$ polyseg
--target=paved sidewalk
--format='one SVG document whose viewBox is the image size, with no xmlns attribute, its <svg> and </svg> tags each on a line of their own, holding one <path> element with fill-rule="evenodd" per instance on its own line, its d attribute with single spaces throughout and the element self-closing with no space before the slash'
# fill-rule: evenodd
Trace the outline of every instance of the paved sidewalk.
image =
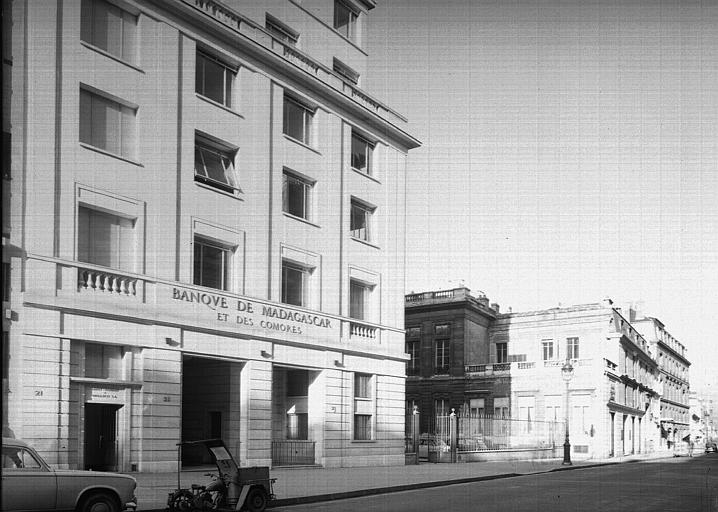
<svg viewBox="0 0 718 512">
<path fill-rule="evenodd" d="M 271 477 L 277 479 L 273 489 L 278 499 L 272 505 L 279 506 L 322 501 L 458 483 L 484 480 L 560 470 L 575 469 L 625 462 L 667 457 L 671 454 L 657 453 L 655 454 L 575 461 L 573 466 L 563 466 L 561 459 L 521 461 L 473 462 L 468 463 L 442 464 L 423 463 L 419 465 L 401 466 L 345 468 L 279 468 L 271 470 Z M 165 510 L 168 493 L 177 487 L 177 473 L 132 473 L 138 483 L 137 492 L 139 511 Z M 212 467 L 181 472 L 181 487 L 188 487 L 193 483 L 203 484 L 210 480 L 203 474 L 212 471 Z"/>
</svg>

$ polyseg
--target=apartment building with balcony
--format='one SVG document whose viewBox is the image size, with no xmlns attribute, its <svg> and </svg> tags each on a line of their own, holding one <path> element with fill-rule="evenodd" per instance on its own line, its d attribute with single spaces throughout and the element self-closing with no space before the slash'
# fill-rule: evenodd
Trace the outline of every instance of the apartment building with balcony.
<svg viewBox="0 0 718 512">
<path fill-rule="evenodd" d="M 507 414 L 509 403 L 508 359 L 505 351 L 489 344 L 489 328 L 499 312 L 499 305 L 489 303 L 489 299 L 481 292 L 472 295 L 467 287 L 446 290 L 407 294 L 405 300 L 406 353 L 411 357 L 407 363 L 406 397 L 408 418 L 415 406 L 419 407 L 421 432 L 430 431 L 432 419 L 436 416 L 448 415 L 453 408 L 457 413 L 463 409 L 475 415 L 483 415 L 497 409 L 499 414 Z"/>
<path fill-rule="evenodd" d="M 503 314 L 481 294 L 475 297 L 465 288 L 451 290 L 414 293 L 406 295 L 406 350 L 410 357 L 407 367 L 407 418 L 415 405 L 420 409 L 422 432 L 430 431 L 432 419 L 454 410 L 460 414 L 512 418 L 529 430 L 532 422 L 565 422 L 568 392 L 568 417 L 573 458 L 599 458 L 657 451 L 660 443 L 660 388 L 658 362 L 651 345 L 628 320 L 632 312 L 624 312 L 607 299 L 600 303 Z M 561 369 L 567 359 L 573 365 L 573 372 L 567 388 Z"/>
<path fill-rule="evenodd" d="M 3 1 L 4 67 L 4 143 L 11 149 L 9 196 L 3 196 L 3 275 L 8 297 L 3 297 L 3 430 L 32 443 L 57 467 L 149 472 L 175 470 L 177 441 L 221 436 L 242 465 L 320 464 L 328 467 L 403 463 L 403 431 L 405 362 L 403 321 L 405 168 L 407 153 L 420 143 L 406 131 L 407 120 L 360 88 L 367 69 L 366 32 L 375 0 L 271 0 L 263 2 L 200 0 L 65 0 L 61 2 Z M 202 453 L 183 452 L 184 465 L 203 464 Z"/>
<path fill-rule="evenodd" d="M 683 439 L 690 434 L 691 426 L 689 370 L 690 364 L 685 346 L 672 336 L 659 319 L 642 315 L 640 311 L 631 310 L 633 317 L 631 324 L 645 337 L 657 359 L 659 375 L 658 380 L 658 388 L 660 395 L 660 420 L 661 426 L 660 447 L 664 449 L 672 449 L 683 444 Z"/>
<path fill-rule="evenodd" d="M 507 344 L 509 357 L 517 361 L 511 368 L 511 409 L 513 417 L 526 420 L 565 421 L 567 407 L 573 458 L 597 458 L 651 452 L 657 442 L 657 416 L 658 410 L 657 365 L 646 341 L 612 304 L 609 299 L 599 303 L 500 315 L 491 329 L 490 343 Z M 567 359 L 575 369 L 567 387 L 561 375 L 561 368 Z"/>
</svg>

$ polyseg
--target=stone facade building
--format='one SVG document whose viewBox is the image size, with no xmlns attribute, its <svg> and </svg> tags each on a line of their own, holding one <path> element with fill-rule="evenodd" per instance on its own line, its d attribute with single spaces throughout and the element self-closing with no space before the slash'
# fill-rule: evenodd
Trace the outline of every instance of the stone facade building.
<svg viewBox="0 0 718 512">
<path fill-rule="evenodd" d="M 572 456 L 577 459 L 616 456 L 654 451 L 657 438 L 657 423 L 655 419 L 658 412 L 657 365 L 645 340 L 608 300 L 601 304 L 590 304 L 502 315 L 498 318 L 491 331 L 491 343 L 507 343 L 509 355 L 519 360 L 511 370 L 512 416 L 525 420 L 531 417 L 545 421 L 564 420 L 568 403 Z M 568 358 L 574 367 L 572 379 L 568 383 L 568 402 L 565 396 L 566 386 L 560 375 L 561 367 Z"/>
<path fill-rule="evenodd" d="M 360 88 L 367 70 L 366 36 L 375 0 L 273 0 L 262 2 L 199 0 L 75 0 L 32 2 L 3 0 L 4 137 L 11 159 L 10 194 L 3 195 L 3 277 L 7 287 L 3 325 L 3 430 L 32 443 L 57 467 L 153 472 L 175 469 L 177 441 L 222 436 L 242 465 L 317 464 L 335 466 L 403 463 L 404 355 L 403 327 L 405 171 L 407 152 L 420 143 L 406 131 L 407 120 Z M 185 464 L 205 463 L 200 453 L 186 452 Z"/>
<path fill-rule="evenodd" d="M 489 328 L 498 313 L 498 305 L 490 303 L 484 295 L 472 296 L 467 288 L 457 288 L 452 290 L 410 294 L 406 296 L 405 323 L 406 335 L 406 351 L 410 357 L 407 367 L 406 397 L 408 413 L 417 405 L 422 413 L 420 420 L 423 431 L 428 429 L 432 416 L 450 414 L 451 407 L 458 411 L 461 407 L 481 413 L 508 406 L 509 389 L 508 382 L 508 368 L 505 353 L 498 353 L 489 343 Z M 488 361 L 497 362 L 491 374 L 479 373 L 472 371 L 479 366 L 485 367 Z M 500 364 L 506 365 L 506 370 L 501 369 Z"/>
<path fill-rule="evenodd" d="M 415 404 L 422 414 L 422 429 L 428 429 L 434 416 L 446 413 L 452 408 L 459 412 L 542 422 L 565 422 L 567 389 L 572 458 L 597 458 L 651 452 L 661 449 L 660 437 L 662 394 L 659 354 L 654 345 L 629 320 L 635 312 L 615 307 L 609 299 L 599 303 L 513 313 L 502 313 L 481 294 L 474 298 L 466 287 L 452 290 L 408 294 L 406 298 L 406 349 L 411 358 L 407 370 L 407 415 Z M 560 371 L 567 359 L 572 363 L 573 372 L 567 388 Z"/>
<path fill-rule="evenodd" d="M 649 343 L 658 363 L 659 375 L 658 388 L 661 396 L 660 401 L 660 420 L 661 426 L 660 447 L 666 449 L 681 445 L 683 440 L 690 432 L 690 396 L 689 373 L 690 362 L 687 358 L 687 352 L 684 345 L 674 338 L 665 328 L 664 324 L 660 320 L 650 317 L 638 316 L 630 321 Z"/>
</svg>

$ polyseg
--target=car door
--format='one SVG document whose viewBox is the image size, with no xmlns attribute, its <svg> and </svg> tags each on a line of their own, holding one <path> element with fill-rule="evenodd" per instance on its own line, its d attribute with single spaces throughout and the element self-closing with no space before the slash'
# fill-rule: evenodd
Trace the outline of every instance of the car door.
<svg viewBox="0 0 718 512">
<path fill-rule="evenodd" d="M 35 454 L 27 448 L 8 445 L 2 447 L 2 510 L 7 512 L 14 511 L 40 511 L 56 509 L 57 482 L 55 473 Z"/>
</svg>

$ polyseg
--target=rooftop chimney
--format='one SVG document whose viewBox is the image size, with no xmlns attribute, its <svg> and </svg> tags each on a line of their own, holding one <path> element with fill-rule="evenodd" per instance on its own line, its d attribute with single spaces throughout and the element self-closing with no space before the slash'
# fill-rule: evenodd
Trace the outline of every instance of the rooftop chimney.
<svg viewBox="0 0 718 512">
<path fill-rule="evenodd" d="M 490 307 L 494 310 L 497 314 L 500 313 L 500 305 L 497 303 L 491 303 Z"/>
</svg>

